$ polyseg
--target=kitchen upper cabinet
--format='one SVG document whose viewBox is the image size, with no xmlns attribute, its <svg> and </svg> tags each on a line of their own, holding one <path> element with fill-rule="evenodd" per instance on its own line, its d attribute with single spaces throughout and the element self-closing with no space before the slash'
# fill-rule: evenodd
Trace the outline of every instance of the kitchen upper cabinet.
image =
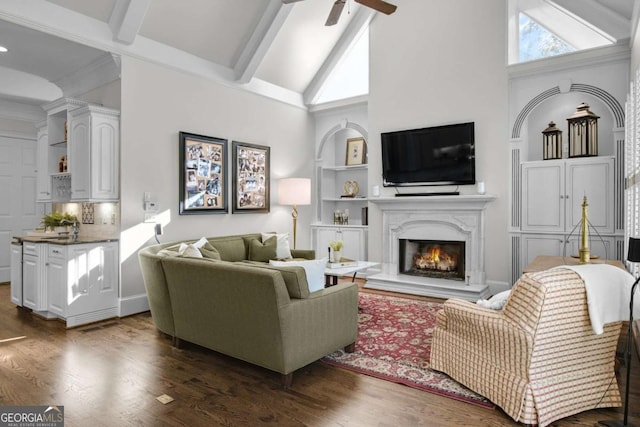
<svg viewBox="0 0 640 427">
<path fill-rule="evenodd" d="M 49 163 L 49 151 L 47 127 L 46 122 L 38 126 L 37 141 L 37 152 L 36 165 L 37 169 L 36 174 L 36 184 L 37 192 L 36 197 L 38 202 L 50 202 L 52 198 L 52 182 Z"/>
<path fill-rule="evenodd" d="M 117 200 L 119 196 L 119 111 L 97 106 L 88 105 L 70 112 L 69 169 L 71 176 L 71 201 L 84 201 L 88 200 L 97 201 Z"/>
</svg>

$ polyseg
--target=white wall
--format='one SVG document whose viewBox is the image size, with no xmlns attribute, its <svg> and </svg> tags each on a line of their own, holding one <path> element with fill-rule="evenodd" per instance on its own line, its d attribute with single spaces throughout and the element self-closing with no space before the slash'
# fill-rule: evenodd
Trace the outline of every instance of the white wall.
<svg viewBox="0 0 640 427">
<path fill-rule="evenodd" d="M 506 2 L 502 0 L 431 0 L 404 2 L 394 15 L 376 17 L 371 27 L 369 118 L 370 127 L 369 146 L 369 185 L 381 184 L 380 132 L 470 121 L 475 121 L 476 155 L 476 178 L 486 182 L 487 193 L 498 196 L 487 208 L 486 223 L 487 279 L 498 281 L 508 281 L 508 249 L 507 230 L 508 130 L 506 52 Z M 369 222 L 369 259 L 381 260 L 381 212 L 370 203 Z M 464 194 L 475 193 L 475 186 L 462 186 L 459 190 Z M 392 189 L 383 189 L 383 195 L 392 196 Z M 453 188 L 441 187 L 434 191 L 445 191 Z M 415 192 L 429 190 L 424 188 L 414 188 Z"/>
<path fill-rule="evenodd" d="M 266 231 L 291 232 L 290 207 L 277 205 L 277 182 L 279 178 L 294 176 L 311 178 L 313 169 L 314 128 L 312 119 L 306 111 L 262 97 L 220 85 L 204 79 L 131 58 L 122 56 L 121 162 L 121 218 L 122 230 L 121 251 L 122 297 L 126 299 L 145 294 L 136 253 L 142 247 L 154 242 L 151 224 L 143 224 L 143 194 L 146 190 L 154 195 L 161 218 L 167 221 L 161 241 L 165 242 L 210 236 Z M 271 212 L 267 214 L 234 214 L 230 214 L 178 215 L 179 183 L 178 160 L 180 131 L 189 132 L 228 139 L 230 155 L 232 140 L 271 146 Z M 311 206 L 300 206 L 297 247 L 304 248 L 310 247 L 308 228 L 312 214 Z M 231 165 L 229 164 L 229 193 L 231 181 Z M 229 194 L 229 207 L 233 201 Z"/>
</svg>

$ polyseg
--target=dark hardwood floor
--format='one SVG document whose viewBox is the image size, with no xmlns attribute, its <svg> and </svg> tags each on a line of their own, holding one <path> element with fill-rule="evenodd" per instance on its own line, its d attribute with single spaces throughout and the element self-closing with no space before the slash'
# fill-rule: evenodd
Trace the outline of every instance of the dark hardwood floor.
<svg viewBox="0 0 640 427">
<path fill-rule="evenodd" d="M 502 426 L 515 424 L 499 409 L 486 409 L 316 362 L 295 372 L 291 389 L 284 390 L 278 374 L 193 345 L 177 349 L 171 346 L 171 340 L 156 331 L 149 313 L 106 321 L 66 331 L 61 322 L 44 320 L 10 303 L 9 286 L 0 284 L 0 405 L 64 405 L 66 426 L 255 426 L 260 425 L 283 426 Z M 590 411 L 556 422 L 554 426 L 591 426 L 603 419 L 622 419 L 622 408 Z M 640 366 L 634 357 L 631 411 L 635 423 L 640 423 Z M 175 400 L 165 406 L 155 398 L 166 393 Z M 621 368 L 619 374 L 622 391 L 625 369 Z"/>
</svg>

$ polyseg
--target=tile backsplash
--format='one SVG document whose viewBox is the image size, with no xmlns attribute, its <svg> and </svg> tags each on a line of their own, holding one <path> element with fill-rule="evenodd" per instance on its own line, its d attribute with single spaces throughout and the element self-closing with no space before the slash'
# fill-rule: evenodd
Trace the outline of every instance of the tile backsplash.
<svg viewBox="0 0 640 427">
<path fill-rule="evenodd" d="M 119 236 L 120 224 L 120 213 L 119 202 L 101 202 L 99 203 L 53 203 L 52 207 L 54 211 L 71 213 L 77 216 L 80 223 L 79 236 L 106 237 L 116 238 Z"/>
</svg>

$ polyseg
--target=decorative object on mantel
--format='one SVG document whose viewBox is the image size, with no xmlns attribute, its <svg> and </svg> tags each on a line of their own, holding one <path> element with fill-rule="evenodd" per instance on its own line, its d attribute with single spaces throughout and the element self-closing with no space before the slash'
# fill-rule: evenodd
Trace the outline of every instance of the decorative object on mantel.
<svg viewBox="0 0 640 427">
<path fill-rule="evenodd" d="M 296 232 L 298 212 L 297 205 L 311 205 L 311 183 L 309 178 L 284 178 L 279 180 L 278 185 L 278 202 L 282 205 L 292 205 L 293 236 L 293 249 L 296 249 Z"/>
<path fill-rule="evenodd" d="M 365 139 L 361 137 L 356 138 L 351 138 L 347 139 L 346 158 L 345 165 L 349 166 L 367 164 L 366 153 L 366 146 Z"/>
<path fill-rule="evenodd" d="M 562 159 L 562 131 L 556 127 L 556 125 L 552 120 L 546 129 L 542 131 L 543 137 L 543 160 L 554 159 Z"/>
<path fill-rule="evenodd" d="M 569 158 L 575 157 L 598 156 L 598 125 L 597 121 L 600 117 L 589 110 L 589 105 L 585 103 L 581 103 L 571 117 L 567 118 L 568 126 L 568 136 Z"/>
<path fill-rule="evenodd" d="M 344 183 L 343 188 L 343 192 L 345 193 L 341 196 L 343 197 L 352 198 L 356 196 L 358 194 L 359 190 L 359 186 L 357 182 L 353 180 L 349 180 Z"/>
</svg>

